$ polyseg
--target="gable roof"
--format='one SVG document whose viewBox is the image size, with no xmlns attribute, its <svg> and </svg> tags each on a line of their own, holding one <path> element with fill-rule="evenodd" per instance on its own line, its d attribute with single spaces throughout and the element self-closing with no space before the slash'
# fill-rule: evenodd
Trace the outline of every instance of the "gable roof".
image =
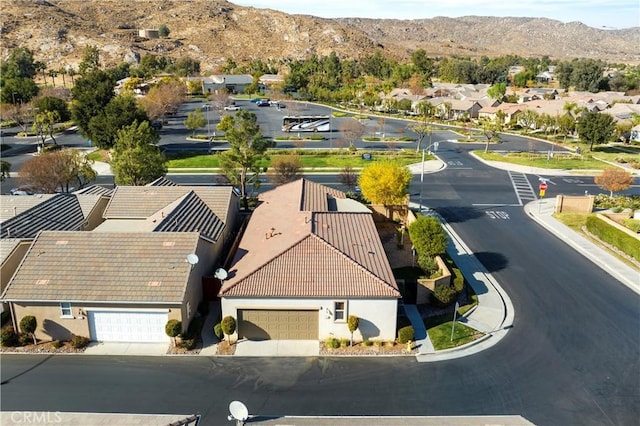
<svg viewBox="0 0 640 426">
<path fill-rule="evenodd" d="M 34 241 L 2 297 L 6 301 L 33 301 L 108 302 L 170 304 L 182 303 L 192 266 L 186 260 L 187 255 L 196 251 L 199 238 L 198 233 L 112 233 L 43 231 Z"/>
<path fill-rule="evenodd" d="M 233 188 L 229 186 L 117 186 L 105 210 L 104 219 L 145 219 L 162 210 L 169 205 L 192 191 L 218 216 L 223 223 L 227 223 L 227 212 L 233 196 Z"/>
<path fill-rule="evenodd" d="M 225 227 L 225 223 L 192 191 L 191 191 L 183 197 L 175 208 L 155 227 L 154 232 L 199 232 L 201 236 L 213 242 L 217 241 Z"/>
<path fill-rule="evenodd" d="M 33 195 L 0 195 L 0 223 L 14 217 L 47 200 L 57 195 L 55 194 L 37 194 Z"/>
<path fill-rule="evenodd" d="M 87 195 L 62 193 L 46 199 L 30 208 L 20 214 L 1 223 L 0 238 L 34 238 L 41 230 L 76 230 L 81 229 L 89 212 L 100 199 L 101 195 Z"/>
<path fill-rule="evenodd" d="M 261 195 L 262 204 L 257 207 L 248 223 L 229 272 L 229 277 L 220 292 L 221 296 L 277 297 L 399 297 L 399 292 L 370 212 L 365 213 L 351 204 L 339 202 L 346 195 L 342 192 L 301 178 Z"/>
</svg>

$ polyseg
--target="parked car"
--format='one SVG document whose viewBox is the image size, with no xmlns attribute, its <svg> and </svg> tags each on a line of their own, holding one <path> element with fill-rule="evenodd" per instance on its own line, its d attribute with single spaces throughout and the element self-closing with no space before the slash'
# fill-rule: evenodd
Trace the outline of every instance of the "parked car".
<svg viewBox="0 0 640 426">
<path fill-rule="evenodd" d="M 240 110 L 240 107 L 236 105 L 229 105 L 224 107 L 224 110 L 229 111 L 236 111 Z"/>
<path fill-rule="evenodd" d="M 267 100 L 261 100 L 256 103 L 256 105 L 259 107 L 266 107 L 270 106 L 270 102 Z"/>
<path fill-rule="evenodd" d="M 38 190 L 34 187 L 30 185 L 25 185 L 10 189 L 10 194 L 13 195 L 32 195 L 38 193 L 42 193 L 42 191 L 36 191 Z"/>
</svg>

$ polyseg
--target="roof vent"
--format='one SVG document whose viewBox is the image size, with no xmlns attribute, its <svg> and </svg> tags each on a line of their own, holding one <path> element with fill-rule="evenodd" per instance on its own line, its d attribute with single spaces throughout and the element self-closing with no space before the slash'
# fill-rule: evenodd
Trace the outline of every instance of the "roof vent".
<svg viewBox="0 0 640 426">
<path fill-rule="evenodd" d="M 161 285 L 161 281 L 149 281 L 148 283 L 148 287 L 159 287 Z"/>
<path fill-rule="evenodd" d="M 164 242 L 163 243 L 163 247 L 171 247 L 175 246 L 175 242 L 173 241 L 166 241 Z"/>
</svg>

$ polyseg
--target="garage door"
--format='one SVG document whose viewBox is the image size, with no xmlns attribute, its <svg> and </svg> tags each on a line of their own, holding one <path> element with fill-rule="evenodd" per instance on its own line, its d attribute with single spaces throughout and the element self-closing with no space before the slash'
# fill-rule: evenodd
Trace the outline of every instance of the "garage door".
<svg viewBox="0 0 640 426">
<path fill-rule="evenodd" d="M 238 321 L 239 325 L 238 329 L 239 337 L 255 340 L 264 340 L 268 339 L 279 340 L 318 340 L 318 310 L 238 310 Z"/>
<path fill-rule="evenodd" d="M 91 339 L 95 341 L 116 342 L 168 342 L 169 338 L 165 332 L 165 326 L 168 320 L 168 314 L 164 312 L 126 311 L 89 311 L 88 315 L 91 335 Z"/>
</svg>

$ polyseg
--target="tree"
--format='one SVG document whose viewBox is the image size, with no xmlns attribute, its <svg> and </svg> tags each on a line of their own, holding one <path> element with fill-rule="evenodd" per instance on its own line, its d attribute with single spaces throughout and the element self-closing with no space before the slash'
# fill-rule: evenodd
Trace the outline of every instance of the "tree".
<svg viewBox="0 0 640 426">
<path fill-rule="evenodd" d="M 100 63 L 99 56 L 100 52 L 98 47 L 94 45 L 86 45 L 83 50 L 82 59 L 78 67 L 78 71 L 80 75 L 84 75 L 91 72 L 98 71 L 100 68 Z"/>
<path fill-rule="evenodd" d="M 424 123 L 415 123 L 408 125 L 408 129 L 412 131 L 418 135 L 417 143 L 416 152 L 419 152 L 421 148 L 421 144 L 424 139 L 426 135 L 429 135 L 429 139 L 430 147 L 431 143 L 431 139 L 433 130 L 433 127 Z"/>
<path fill-rule="evenodd" d="M 418 262 L 425 271 L 430 271 L 434 269 L 436 264 L 434 258 L 436 256 L 445 253 L 448 240 L 448 236 L 439 221 L 434 216 L 419 216 L 416 221 L 410 224 L 408 228 L 411 241 L 418 254 Z"/>
<path fill-rule="evenodd" d="M 23 104 L 28 102 L 37 95 L 39 90 L 36 84 L 33 80 L 28 78 L 16 77 L 17 78 L 3 79 L 0 94 L 0 100 L 2 103 Z"/>
<path fill-rule="evenodd" d="M 217 128 L 225 133 L 230 149 L 220 154 L 220 165 L 224 174 L 233 185 L 240 186 L 241 197 L 244 209 L 248 211 L 247 184 L 252 174 L 254 186 L 258 187 L 260 182 L 257 178 L 261 170 L 260 161 L 266 157 L 266 152 L 268 148 L 275 146 L 274 142 L 264 138 L 257 123 L 257 119 L 255 114 L 246 110 L 239 110 L 235 116 L 228 115 L 224 116 Z"/>
<path fill-rule="evenodd" d="M 0 180 L 3 181 L 7 178 L 10 177 L 11 169 L 11 163 L 5 160 L 0 160 Z"/>
<path fill-rule="evenodd" d="M 39 112 L 43 112 L 48 111 L 57 112 L 59 117 L 59 121 L 63 122 L 70 120 L 70 112 L 68 108 L 67 104 L 64 99 L 56 96 L 42 96 L 35 99 L 33 103 Z"/>
<path fill-rule="evenodd" d="M 496 100 L 501 101 L 503 100 L 506 92 L 506 83 L 496 83 L 488 89 L 487 90 L 487 95 L 491 98 Z"/>
<path fill-rule="evenodd" d="M 363 196 L 373 203 L 385 205 L 389 217 L 390 213 L 389 206 L 404 204 L 409 184 L 412 177 L 408 168 L 391 161 L 379 161 L 364 168 L 360 175 L 359 182 Z"/>
<path fill-rule="evenodd" d="M 19 181 L 23 184 L 31 186 L 40 189 L 46 193 L 55 193 L 56 191 L 69 192 L 72 186 L 79 190 L 96 177 L 96 173 L 92 167 L 93 161 L 84 156 L 77 151 L 72 149 L 63 149 L 57 151 L 49 152 L 45 152 L 28 160 L 22 167 L 19 172 Z"/>
<path fill-rule="evenodd" d="M 360 121 L 355 119 L 351 119 L 343 122 L 339 127 L 338 131 L 342 134 L 342 138 L 346 144 L 351 147 L 357 140 L 361 139 L 365 132 L 365 127 Z"/>
<path fill-rule="evenodd" d="M 31 315 L 27 315 L 20 320 L 19 327 L 21 332 L 30 335 L 33 339 L 34 345 L 37 344 L 37 339 L 36 341 L 35 333 L 37 326 L 37 321 L 35 317 Z"/>
<path fill-rule="evenodd" d="M 39 112 L 35 115 L 33 124 L 32 125 L 32 130 L 37 133 L 41 140 L 41 146 L 45 147 L 46 137 L 50 137 L 57 146 L 57 143 L 53 134 L 55 129 L 55 123 L 59 121 L 59 115 L 57 111 L 42 111 L 44 112 Z"/>
<path fill-rule="evenodd" d="M 626 190 L 633 184 L 633 175 L 623 170 L 615 168 L 604 169 L 602 173 L 594 178 L 594 182 L 601 188 L 610 192 L 610 197 L 613 197 L 613 193 Z"/>
<path fill-rule="evenodd" d="M 32 108 L 30 103 L 26 104 L 2 104 L 2 115 L 3 119 L 8 120 L 13 120 L 21 127 L 24 132 L 27 132 L 27 126 L 34 116 L 35 109 Z"/>
<path fill-rule="evenodd" d="M 354 169 L 349 166 L 345 166 L 341 171 L 338 177 L 339 182 L 343 185 L 347 187 L 349 191 L 353 191 L 357 184 L 358 180 L 358 176 Z"/>
<path fill-rule="evenodd" d="M 295 180 L 299 177 L 299 172 L 302 167 L 302 163 L 300 157 L 297 155 L 282 155 L 273 157 L 269 171 L 269 179 L 274 185 L 278 186 Z"/>
<path fill-rule="evenodd" d="M 591 112 L 587 112 L 578 123 L 577 127 L 580 138 L 585 142 L 590 144 L 590 150 L 593 151 L 593 146 L 596 144 L 601 144 L 606 143 L 613 134 L 615 130 L 614 118 L 610 115 L 605 113 Z"/>
<path fill-rule="evenodd" d="M 103 112 L 107 105 L 115 95 L 113 90 L 115 82 L 105 71 L 97 70 L 83 75 L 82 78 L 78 79 L 72 89 L 72 93 L 74 101 L 71 105 L 71 114 L 73 119 L 79 127 L 80 133 L 91 140 L 92 136 L 89 124 L 91 119 Z"/>
<path fill-rule="evenodd" d="M 537 121 L 540 115 L 535 111 L 531 109 L 524 109 L 518 117 L 518 122 L 523 128 L 524 133 L 528 133 L 531 130 L 536 128 Z"/>
<path fill-rule="evenodd" d="M 201 108 L 197 108 L 188 114 L 187 118 L 183 121 L 186 128 L 192 131 L 192 136 L 194 136 L 196 130 L 201 128 L 207 125 L 207 120 L 202 112 Z"/>
<path fill-rule="evenodd" d="M 353 346 L 353 333 L 358 329 L 359 325 L 359 319 L 357 316 L 353 315 L 349 315 L 348 317 L 347 324 L 351 335 L 350 340 L 350 345 Z"/>
<path fill-rule="evenodd" d="M 114 173 L 116 184 L 140 186 L 145 185 L 166 174 L 166 159 L 164 155 L 156 145 L 160 138 L 147 120 L 140 123 L 135 122 L 118 131 L 112 153 L 111 167 Z"/>
<path fill-rule="evenodd" d="M 161 24 L 158 28 L 158 32 L 159 36 L 163 38 L 167 38 L 169 36 L 170 32 L 169 28 L 165 24 Z"/>
<path fill-rule="evenodd" d="M 183 82 L 176 80 L 164 81 L 153 87 L 149 91 L 146 96 L 140 99 L 140 103 L 147 113 L 148 117 L 152 120 L 160 119 L 164 121 L 166 115 L 173 112 L 177 111 L 178 107 L 186 100 L 186 86 Z"/>
<path fill-rule="evenodd" d="M 558 129 L 564 136 L 564 142 L 566 142 L 567 136 L 575 131 L 576 126 L 576 122 L 574 117 L 571 114 L 567 113 L 557 117 L 556 122 Z"/>
<path fill-rule="evenodd" d="M 182 333 L 182 325 L 181 321 L 175 319 L 171 319 L 166 323 L 165 328 L 165 332 L 172 340 L 173 347 L 176 345 L 176 337 Z"/>
<path fill-rule="evenodd" d="M 222 319 L 221 324 L 222 330 L 224 334 L 228 336 L 228 341 L 230 345 L 230 336 L 235 332 L 236 328 L 236 319 L 231 316 L 226 316 Z"/>
<path fill-rule="evenodd" d="M 145 111 L 139 107 L 134 96 L 128 93 L 123 93 L 111 99 L 104 109 L 90 120 L 89 125 L 89 131 L 92 140 L 95 145 L 103 149 L 110 149 L 113 145 L 118 130 L 135 122 L 139 122 L 148 121 L 149 119 Z"/>
<path fill-rule="evenodd" d="M 497 117 L 495 121 L 486 120 L 482 122 L 482 132 L 486 139 L 485 149 L 485 153 L 488 152 L 490 142 L 495 141 L 500 142 L 500 133 L 502 130 L 503 125 L 501 124 L 504 122 Z"/>
</svg>

